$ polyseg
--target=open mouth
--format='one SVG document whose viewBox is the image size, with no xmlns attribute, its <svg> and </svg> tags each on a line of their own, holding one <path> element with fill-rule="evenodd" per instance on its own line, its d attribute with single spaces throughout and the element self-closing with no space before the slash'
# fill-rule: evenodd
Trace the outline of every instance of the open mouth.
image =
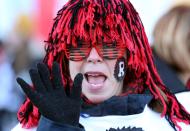
<svg viewBox="0 0 190 131">
<path fill-rule="evenodd" d="M 107 78 L 107 77 L 104 73 L 100 72 L 86 72 L 84 75 L 86 80 L 88 80 L 86 81 L 92 85 L 96 86 L 101 85 L 104 83 Z"/>
</svg>

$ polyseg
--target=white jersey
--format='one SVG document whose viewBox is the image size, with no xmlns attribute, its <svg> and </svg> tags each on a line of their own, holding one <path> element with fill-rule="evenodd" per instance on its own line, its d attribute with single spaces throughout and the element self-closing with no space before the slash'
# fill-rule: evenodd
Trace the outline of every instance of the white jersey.
<svg viewBox="0 0 190 131">
<path fill-rule="evenodd" d="M 80 117 L 80 122 L 84 127 L 86 131 L 105 131 L 111 128 L 115 128 L 116 130 L 119 126 L 120 129 L 124 127 L 131 127 L 142 128 L 142 130 L 147 131 L 173 131 L 174 129 L 170 126 L 169 122 L 164 118 L 166 117 L 161 118 L 161 114 L 153 111 L 146 105 L 142 113 L 138 114 L 130 115 L 125 115 L 120 116 L 118 115 L 112 115 L 101 117 L 91 117 L 83 118 L 85 117 Z M 175 94 L 179 102 L 185 107 L 188 112 L 190 112 L 190 99 L 189 101 L 190 96 L 190 92 L 185 92 L 181 93 Z M 19 123 L 12 131 L 36 131 L 36 128 L 28 129 L 23 129 Z M 177 123 L 181 126 L 182 130 L 183 131 L 190 131 L 190 125 L 187 125 L 183 123 Z"/>
</svg>

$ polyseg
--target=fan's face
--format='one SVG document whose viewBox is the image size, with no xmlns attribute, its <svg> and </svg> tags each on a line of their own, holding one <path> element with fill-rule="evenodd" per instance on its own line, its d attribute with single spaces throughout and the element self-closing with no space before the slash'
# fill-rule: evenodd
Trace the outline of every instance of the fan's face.
<svg viewBox="0 0 190 131">
<path fill-rule="evenodd" d="M 123 80 L 119 81 L 114 77 L 114 74 L 115 66 L 117 62 L 117 58 L 122 55 L 124 55 L 124 51 L 121 52 L 121 49 L 115 48 L 110 48 L 104 49 L 106 50 L 99 48 L 93 47 L 89 50 L 86 50 L 87 52 L 82 48 L 80 49 L 70 50 L 70 54 L 69 67 L 71 79 L 73 80 L 77 73 L 81 73 L 85 76 L 84 77 L 82 84 L 82 92 L 90 101 L 94 103 L 98 103 L 108 99 L 109 98 L 115 95 L 119 95 L 122 91 L 123 84 Z M 80 53 L 82 50 L 83 54 L 81 55 Z"/>
</svg>

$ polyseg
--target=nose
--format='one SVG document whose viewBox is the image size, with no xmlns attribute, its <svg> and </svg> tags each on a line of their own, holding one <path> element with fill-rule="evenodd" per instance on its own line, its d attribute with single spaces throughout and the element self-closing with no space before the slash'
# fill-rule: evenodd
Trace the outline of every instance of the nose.
<svg viewBox="0 0 190 131">
<path fill-rule="evenodd" d="M 90 52 L 87 58 L 87 62 L 97 63 L 97 62 L 101 63 L 103 60 L 99 54 L 98 54 L 97 50 L 93 47 Z"/>
</svg>

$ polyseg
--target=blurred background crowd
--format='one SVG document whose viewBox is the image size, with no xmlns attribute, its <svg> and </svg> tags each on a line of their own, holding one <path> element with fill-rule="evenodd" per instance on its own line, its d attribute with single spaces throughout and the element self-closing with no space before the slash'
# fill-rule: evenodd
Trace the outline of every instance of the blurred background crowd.
<svg viewBox="0 0 190 131">
<path fill-rule="evenodd" d="M 18 123 L 16 115 L 19 106 L 23 103 L 25 96 L 16 83 L 16 77 L 19 76 L 25 79 L 29 83 L 31 83 L 28 71 L 30 68 L 34 67 L 38 61 L 42 60 L 45 52 L 44 47 L 44 41 L 47 37 L 57 11 L 68 0 L 13 0 L 0 0 L 0 131 L 8 131 Z M 143 23 L 154 54 L 156 65 L 165 84 L 170 87 L 170 90 L 175 93 L 190 85 L 190 34 L 190 0 L 131 0 L 131 1 L 139 13 Z"/>
</svg>

